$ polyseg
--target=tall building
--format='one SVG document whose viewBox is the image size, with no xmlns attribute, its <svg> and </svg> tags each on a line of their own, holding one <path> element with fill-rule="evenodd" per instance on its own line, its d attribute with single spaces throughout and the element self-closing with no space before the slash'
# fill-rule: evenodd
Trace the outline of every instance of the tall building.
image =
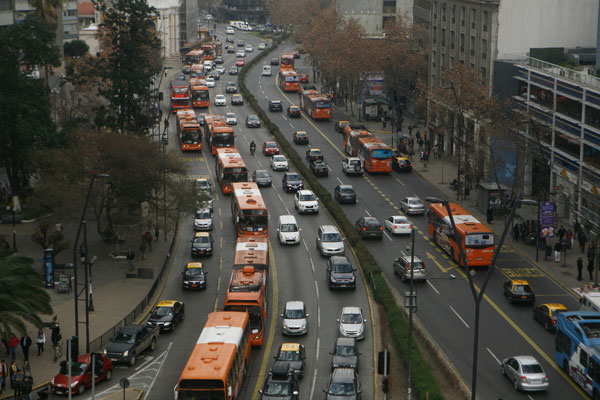
<svg viewBox="0 0 600 400">
<path fill-rule="evenodd" d="M 353 18 L 363 27 L 367 36 L 380 36 L 384 33 L 384 29 L 387 21 L 395 19 L 397 15 L 403 15 L 412 20 L 413 10 L 413 0 L 372 0 L 367 2 L 359 0 L 335 0 L 336 11 L 343 17 L 348 19 Z"/>
<path fill-rule="evenodd" d="M 218 13 L 220 18 L 225 21 L 234 20 L 238 20 L 252 23 L 263 24 L 267 22 L 267 18 L 269 13 L 266 7 L 266 0 L 222 0 L 221 4 L 218 7 Z"/>
</svg>

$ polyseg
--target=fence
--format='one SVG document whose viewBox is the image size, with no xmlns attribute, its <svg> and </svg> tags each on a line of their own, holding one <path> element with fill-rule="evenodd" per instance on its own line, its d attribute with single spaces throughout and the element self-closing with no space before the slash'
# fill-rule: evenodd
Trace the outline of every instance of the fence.
<svg viewBox="0 0 600 400">
<path fill-rule="evenodd" d="M 102 334 L 101 336 L 90 342 L 90 351 L 92 352 L 101 350 L 106 345 L 119 329 L 129 324 L 135 323 L 138 317 L 144 314 L 147 308 L 151 303 L 154 295 L 156 291 L 163 279 L 170 260 L 173 248 L 178 231 L 179 228 L 180 216 L 178 215 L 176 220 L 174 234 L 162 266 L 153 284 L 148 293 L 145 297 L 131 312 L 115 325 Z"/>
</svg>

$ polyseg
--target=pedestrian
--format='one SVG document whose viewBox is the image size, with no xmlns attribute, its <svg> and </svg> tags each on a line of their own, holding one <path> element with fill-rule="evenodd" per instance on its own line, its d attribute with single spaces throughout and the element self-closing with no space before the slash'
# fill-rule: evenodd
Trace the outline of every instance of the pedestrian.
<svg viewBox="0 0 600 400">
<path fill-rule="evenodd" d="M 423 136 L 424 141 L 427 142 L 427 131 L 424 131 Z"/>
<path fill-rule="evenodd" d="M 151 252 L 152 250 L 153 236 L 151 232 L 149 231 L 147 231 L 146 234 L 147 243 L 149 251 Z"/>
<path fill-rule="evenodd" d="M 29 352 L 29 350 L 32 344 L 32 339 L 27 334 L 23 336 L 22 335 L 20 342 L 20 344 L 24 357 L 25 360 L 28 360 Z"/>
<path fill-rule="evenodd" d="M 13 334 L 13 335 L 9 341 L 9 349 L 11 361 L 16 359 L 16 349 L 20 342 L 16 335 Z"/>
<path fill-rule="evenodd" d="M 558 241 L 555 243 L 554 250 L 554 255 L 555 261 L 556 263 L 560 262 L 561 249 L 562 249 L 561 243 L 562 242 Z"/>
<path fill-rule="evenodd" d="M 420 150 L 419 149 L 420 153 L 420 162 L 423 163 L 424 159 L 424 151 Z"/>
<path fill-rule="evenodd" d="M 128 249 L 126 256 L 128 262 L 129 270 L 133 270 L 133 261 L 135 257 L 135 253 L 130 249 Z"/>
<path fill-rule="evenodd" d="M 585 251 L 585 247 L 587 243 L 587 237 L 583 231 L 580 231 L 578 238 L 579 245 L 582 255 Z"/>
<path fill-rule="evenodd" d="M 22 382 L 21 383 L 21 395 L 23 400 L 31 400 L 30 396 L 33 388 L 33 377 L 30 375 L 25 375 Z"/>
<path fill-rule="evenodd" d="M 387 126 L 387 123 L 384 115 L 383 117 L 382 115 L 381 119 L 382 125 L 382 129 L 385 130 Z"/>
<path fill-rule="evenodd" d="M 517 223 L 515 223 L 513 227 L 513 240 L 514 242 L 518 242 L 519 234 L 519 224 Z"/>
<path fill-rule="evenodd" d="M 438 159 L 440 158 L 439 153 L 439 143 L 437 144 L 435 144 L 433 150 L 434 155 L 434 159 Z"/>
<path fill-rule="evenodd" d="M 580 281 L 582 280 L 583 262 L 583 256 L 579 256 L 577 260 L 577 272 L 578 270 L 577 280 Z"/>
<path fill-rule="evenodd" d="M 419 130 L 417 128 L 416 134 L 415 132 L 415 136 L 417 140 L 421 138 L 421 135 Z"/>
<path fill-rule="evenodd" d="M 414 147 L 411 145 L 409 145 L 408 150 L 408 156 L 409 160 L 411 160 L 412 161 L 414 153 Z"/>
<path fill-rule="evenodd" d="M 16 373 L 13 375 L 12 379 L 14 392 L 14 396 L 17 400 L 21 399 L 21 388 L 22 382 L 24 378 L 24 375 L 21 369 L 17 369 Z"/>
<path fill-rule="evenodd" d="M 489 224 L 493 222 L 493 210 L 492 206 L 488 206 L 487 213 L 487 223 Z"/>
<path fill-rule="evenodd" d="M 23 366 L 22 369 L 24 376 L 32 376 L 31 372 L 31 368 L 29 364 L 28 360 L 24 360 Z"/>
<path fill-rule="evenodd" d="M 565 236 L 566 232 L 565 228 L 561 225 L 561 226 L 557 233 L 558 233 L 559 242 L 560 240 L 561 242 L 564 236 Z"/>
<path fill-rule="evenodd" d="M 593 262 L 595 257 L 595 249 L 596 245 L 595 241 L 591 241 L 589 246 L 588 247 L 587 255 L 588 261 L 589 261 Z"/>
<path fill-rule="evenodd" d="M 579 234 L 583 232 L 583 229 L 582 231 L 581 226 L 577 219 L 574 224 L 574 228 L 575 234 L 579 235 Z"/>
<path fill-rule="evenodd" d="M 1 191 L 2 201 L 4 202 L 8 201 L 7 190 L 3 183 L 1 189 Z"/>
<path fill-rule="evenodd" d="M 571 247 L 573 240 L 574 235 L 571 229 L 568 229 L 566 233 L 566 241 L 567 249 L 571 250 Z"/>
<path fill-rule="evenodd" d="M 0 395 L 2 394 L 6 387 L 6 381 L 8 374 L 9 368 L 4 359 L 3 359 L 1 360 L 0 361 Z"/>
<path fill-rule="evenodd" d="M 588 259 L 587 271 L 588 269 L 589 277 L 590 281 L 593 281 L 594 263 L 594 259 L 593 258 L 589 260 Z"/>
<path fill-rule="evenodd" d="M 421 151 L 423 147 L 424 142 L 422 138 L 419 138 L 417 141 L 419 147 L 419 151 Z"/>
<path fill-rule="evenodd" d="M 42 331 L 44 330 L 38 330 L 37 336 L 36 339 L 37 350 L 37 354 L 39 357 L 41 353 L 44 352 L 44 345 L 46 341 L 46 337 L 44 332 Z"/>
<path fill-rule="evenodd" d="M 13 378 L 16 373 L 17 373 L 18 369 L 16 362 L 17 361 L 12 361 L 9 369 L 9 373 L 10 385 L 11 389 L 14 389 L 14 383 Z"/>
<path fill-rule="evenodd" d="M 147 247 L 148 249 L 147 241 L 144 239 L 141 244 L 140 247 L 140 251 L 144 260 L 147 258 Z"/>
</svg>

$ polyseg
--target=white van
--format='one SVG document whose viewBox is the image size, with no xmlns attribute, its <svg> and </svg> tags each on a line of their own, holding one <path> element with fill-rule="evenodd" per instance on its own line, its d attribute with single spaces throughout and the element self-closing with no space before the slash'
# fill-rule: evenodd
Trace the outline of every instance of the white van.
<svg viewBox="0 0 600 400">
<path fill-rule="evenodd" d="M 210 60 L 205 60 L 203 63 L 203 68 L 205 72 L 211 71 L 212 67 L 212 61 Z"/>
<path fill-rule="evenodd" d="M 277 233 L 280 244 L 300 244 L 300 233 L 301 229 L 299 228 L 297 223 L 295 217 L 291 215 L 280 215 L 277 227 Z"/>
<path fill-rule="evenodd" d="M 267 65 L 265 65 L 263 66 L 262 75 L 265 76 L 271 76 L 272 74 L 272 70 L 271 66 Z"/>
</svg>

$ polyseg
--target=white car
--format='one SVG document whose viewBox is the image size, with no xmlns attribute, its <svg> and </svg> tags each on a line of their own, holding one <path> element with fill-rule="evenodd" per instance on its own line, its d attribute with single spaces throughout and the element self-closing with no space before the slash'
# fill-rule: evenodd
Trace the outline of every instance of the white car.
<svg viewBox="0 0 600 400">
<path fill-rule="evenodd" d="M 353 174 L 362 174 L 364 166 L 360 158 L 356 157 L 345 157 L 342 162 L 342 169 L 346 175 Z"/>
<path fill-rule="evenodd" d="M 362 308 L 358 307 L 347 306 L 342 308 L 340 316 L 337 320 L 339 324 L 339 330 L 340 336 L 354 338 L 357 340 L 365 339 L 365 334 L 364 332 L 366 319 L 363 318 Z"/>
<path fill-rule="evenodd" d="M 249 46 L 246 46 L 245 51 L 249 53 L 252 52 L 253 52 L 253 47 L 251 45 L 247 45 Z"/>
<path fill-rule="evenodd" d="M 226 34 L 231 35 L 235 34 L 235 29 L 234 31 L 233 27 L 227 27 L 226 30 Z"/>
<path fill-rule="evenodd" d="M 214 97 L 214 102 L 215 106 L 226 106 L 226 98 L 224 95 L 220 94 Z"/>
<path fill-rule="evenodd" d="M 287 158 L 283 155 L 273 155 L 271 158 L 271 168 L 275 171 L 285 171 L 289 170 L 289 166 Z"/>
<path fill-rule="evenodd" d="M 283 318 L 282 327 L 282 333 L 288 335 L 305 335 L 308 331 L 308 323 L 307 318 L 311 315 L 306 313 L 306 308 L 303 301 L 288 301 L 285 306 L 283 313 L 281 316 Z"/>
<path fill-rule="evenodd" d="M 220 75 L 224 75 L 225 73 L 225 68 L 221 66 L 220 66 L 216 68 L 216 72 L 220 74 Z"/>
<path fill-rule="evenodd" d="M 245 56 L 245 52 L 243 51 L 238 51 L 236 54 L 237 57 L 244 58 Z"/>
<path fill-rule="evenodd" d="M 294 202 L 294 206 L 297 211 L 301 214 L 306 213 L 313 213 L 317 214 L 319 212 L 319 208 L 318 199 L 311 190 L 298 190 L 295 195 Z"/>
<path fill-rule="evenodd" d="M 212 88 L 216 87 L 215 86 L 215 82 L 214 78 L 209 77 L 205 79 L 205 83 L 207 87 Z"/>
<path fill-rule="evenodd" d="M 411 234 L 412 230 L 412 225 L 406 216 L 401 216 L 397 215 L 395 216 L 391 216 L 386 219 L 385 222 L 386 229 L 393 234 Z"/>
<path fill-rule="evenodd" d="M 196 211 L 194 219 L 194 231 L 212 230 L 213 226 L 212 221 L 212 215 L 210 209 L 202 209 L 197 211 Z"/>
<path fill-rule="evenodd" d="M 234 113 L 228 112 L 230 113 L 226 113 L 225 117 L 227 125 L 237 125 L 237 118 L 235 113 Z"/>
<path fill-rule="evenodd" d="M 425 212 L 425 206 L 423 202 L 420 198 L 416 197 L 406 197 L 399 201 L 400 207 L 406 214 L 418 214 L 423 215 Z"/>
</svg>

